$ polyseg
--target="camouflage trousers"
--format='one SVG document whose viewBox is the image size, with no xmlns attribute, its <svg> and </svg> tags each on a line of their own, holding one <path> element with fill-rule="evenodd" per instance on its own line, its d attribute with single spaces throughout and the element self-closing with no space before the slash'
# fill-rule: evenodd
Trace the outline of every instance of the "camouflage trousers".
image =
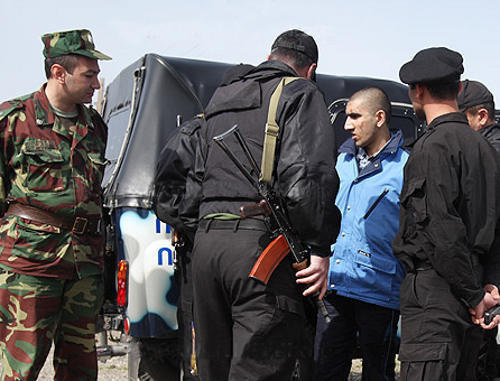
<svg viewBox="0 0 500 381">
<path fill-rule="evenodd" d="M 55 380 L 97 380 L 97 363 L 94 338 L 96 318 L 102 303 L 102 276 L 94 276 L 82 279 L 66 280 L 54 278 L 32 276 L 3 271 L 0 275 L 0 348 L 2 352 L 2 364 L 3 368 L 2 381 L 21 380 L 36 380 L 48 354 L 53 340 L 55 345 L 53 364 L 55 369 Z"/>
</svg>

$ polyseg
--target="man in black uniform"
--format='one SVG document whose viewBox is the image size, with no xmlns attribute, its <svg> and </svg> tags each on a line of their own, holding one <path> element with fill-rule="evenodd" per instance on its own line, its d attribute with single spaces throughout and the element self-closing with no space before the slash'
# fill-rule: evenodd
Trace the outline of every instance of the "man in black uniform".
<svg viewBox="0 0 500 381">
<path fill-rule="evenodd" d="M 464 80 L 462 83 L 462 89 L 457 99 L 459 110 L 465 113 L 472 129 L 479 132 L 497 151 L 500 151 L 500 125 L 495 122 L 495 107 L 493 95 L 481 82 L 476 81 Z M 496 353 L 497 345 L 496 338 L 498 331 L 498 327 L 484 332 L 485 341 L 481 348 L 478 360 L 478 379 L 481 381 L 491 380 L 498 375 L 498 371 L 496 365 L 497 357 Z M 487 167 L 489 163 L 483 163 Z M 500 295 L 496 297 L 500 300 Z"/>
<path fill-rule="evenodd" d="M 196 233 L 193 254 L 194 304 L 198 367 L 202 381 L 247 380 L 290 380 L 297 364 L 303 364 L 303 345 L 313 340 L 305 340 L 303 333 L 306 323 L 302 293 L 296 283 L 306 285 L 304 296 L 319 291 L 321 298 L 325 292 L 330 248 L 338 232 L 339 215 L 334 203 L 339 181 L 335 171 L 335 140 L 323 96 L 313 81 L 318 59 L 318 50 L 313 38 L 299 30 L 290 30 L 280 35 L 273 44 L 269 60 L 261 64 L 237 81 L 217 89 L 206 110 L 206 124 L 202 141 L 206 148 L 206 154 L 199 215 L 202 219 Z M 267 286 L 248 277 L 256 260 L 271 240 L 268 227 L 263 216 L 239 219 L 239 208 L 243 205 L 257 202 L 261 199 L 257 192 L 218 146 L 212 143 L 213 137 L 238 124 L 240 132 L 244 135 L 257 162 L 261 161 L 265 129 L 271 95 L 284 77 L 302 77 L 284 86 L 276 111 L 276 119 L 279 129 L 271 186 L 283 198 L 286 211 L 300 237 L 312 250 L 309 267 L 296 273 L 289 255 L 274 269 Z M 245 157 L 234 136 L 226 138 L 227 145 L 245 163 Z"/>
<path fill-rule="evenodd" d="M 158 218 L 174 228 L 174 236 L 178 261 L 177 277 L 179 284 L 180 296 L 178 304 L 178 318 L 181 341 L 183 365 L 183 381 L 198 379 L 194 352 L 195 348 L 194 341 L 192 301 L 193 297 L 192 274 L 191 270 L 194 235 L 198 225 L 198 212 L 201 195 L 201 184 L 203 176 L 203 165 L 204 155 L 201 143 L 201 134 L 206 122 L 202 113 L 181 125 L 176 135 L 170 139 L 160 155 L 156 169 L 153 207 Z M 241 64 L 228 69 L 222 78 L 221 87 L 237 80 L 255 67 Z M 190 197 L 185 197 L 186 192 Z"/>
<path fill-rule="evenodd" d="M 193 323 L 192 297 L 191 254 L 198 218 L 199 197 L 184 198 L 185 190 L 190 188 L 192 195 L 199 194 L 201 182 L 199 178 L 201 149 L 199 138 L 204 121 L 203 116 L 200 115 L 182 124 L 178 132 L 168 143 L 162 151 L 157 165 L 155 178 L 154 207 L 157 218 L 174 228 L 174 243 L 176 247 L 177 266 L 176 273 L 180 293 L 177 317 L 179 325 L 179 333 L 184 381 L 197 379 L 196 375 L 195 363 L 191 364 L 191 358 L 194 352 L 192 327 Z"/>
<path fill-rule="evenodd" d="M 476 81 L 464 80 L 462 83 L 462 90 L 458 97 L 458 106 L 461 111 L 465 113 L 471 127 L 485 137 L 496 150 L 500 152 L 500 125 L 495 120 L 495 107 L 493 95 L 481 82 Z"/>
<path fill-rule="evenodd" d="M 394 254 L 403 262 L 408 272 L 401 286 L 402 337 L 399 358 L 401 362 L 401 380 L 475 380 L 476 360 L 482 338 L 481 328 L 492 328 L 498 324 L 498 317 L 488 326 L 484 325 L 483 313 L 497 303 L 490 292 L 497 292 L 500 278 L 499 238 L 497 228 L 500 212 L 500 168 L 497 153 L 486 141 L 469 127 L 465 115 L 458 112 L 457 97 L 460 85 L 459 78 L 463 72 L 462 55 L 446 48 L 430 48 L 421 51 L 400 69 L 400 80 L 410 85 L 409 95 L 417 116 L 428 123 L 427 130 L 414 144 L 404 172 L 404 186 L 401 194 L 400 229 L 393 242 Z"/>
</svg>

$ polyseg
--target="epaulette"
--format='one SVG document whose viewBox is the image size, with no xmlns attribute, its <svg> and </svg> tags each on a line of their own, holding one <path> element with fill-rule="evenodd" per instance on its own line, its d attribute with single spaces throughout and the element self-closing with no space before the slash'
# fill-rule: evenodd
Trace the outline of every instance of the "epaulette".
<svg viewBox="0 0 500 381">
<path fill-rule="evenodd" d="M 24 108 L 24 105 L 22 101 L 18 99 L 14 99 L 14 100 L 7 101 L 1 104 L 0 107 L 0 122 L 12 112 L 16 110 Z"/>
<path fill-rule="evenodd" d="M 201 128 L 204 123 L 205 123 L 204 114 L 198 114 L 190 120 L 183 123 L 180 127 L 180 131 L 185 134 L 190 135 L 194 134 L 194 132 Z"/>
</svg>

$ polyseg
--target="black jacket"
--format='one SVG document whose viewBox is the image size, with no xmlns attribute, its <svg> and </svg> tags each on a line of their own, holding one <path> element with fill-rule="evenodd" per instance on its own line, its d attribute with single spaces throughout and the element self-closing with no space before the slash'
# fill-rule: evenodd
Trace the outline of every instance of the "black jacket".
<svg viewBox="0 0 500 381">
<path fill-rule="evenodd" d="M 196 230 L 198 221 L 198 210 L 201 197 L 201 182 L 203 175 L 203 165 L 204 157 L 201 145 L 200 135 L 205 122 L 201 115 L 182 124 L 177 134 L 172 138 L 161 152 L 156 170 L 153 208 L 158 218 L 172 226 L 186 237 L 192 244 L 194 234 Z M 186 193 L 190 197 L 185 197 Z"/>
<path fill-rule="evenodd" d="M 284 87 L 278 106 L 276 119 L 280 127 L 272 185 L 285 201 L 289 217 L 300 236 L 313 250 L 315 255 L 330 255 L 330 245 L 335 241 L 339 228 L 340 214 L 334 204 L 338 186 L 338 177 L 335 170 L 335 138 L 322 93 L 312 81 L 299 79 Z M 297 75 L 293 69 L 280 61 L 269 61 L 260 65 L 238 80 L 217 89 L 206 110 L 207 126 L 203 134 L 203 141 L 206 146 L 206 158 L 200 209 L 200 217 L 213 213 L 231 213 L 238 214 L 239 206 L 260 200 L 257 192 L 218 146 L 213 143 L 213 137 L 226 131 L 236 124 L 248 142 L 253 156 L 260 166 L 270 97 L 282 77 Z M 246 165 L 246 160 L 235 140 L 227 139 L 226 143 Z"/>
<path fill-rule="evenodd" d="M 495 124 L 490 125 L 479 130 L 478 132 L 487 139 L 490 144 L 498 151 L 496 152 L 500 152 L 500 125 L 497 123 L 493 123 Z"/>
<path fill-rule="evenodd" d="M 201 143 L 201 132 L 205 125 L 204 115 L 200 114 L 181 125 L 176 135 L 171 138 L 160 154 L 155 173 L 153 203 L 153 208 L 158 218 L 172 226 L 189 240 L 189 243 L 193 243 L 194 235 L 198 225 L 198 215 L 201 196 L 201 183 L 203 179 L 205 154 Z M 227 70 L 221 82 L 221 86 L 225 86 L 239 79 L 253 69 L 255 66 L 239 64 L 234 66 Z"/>
<path fill-rule="evenodd" d="M 483 286 L 487 283 L 500 284 L 500 239 L 497 225 L 500 215 L 500 170 L 499 156 L 489 144 L 468 126 L 466 117 L 461 113 L 449 113 L 441 116 L 433 120 L 424 134 L 415 142 L 404 171 L 404 184 L 400 199 L 400 229 L 393 242 L 394 253 L 405 265 L 408 271 L 412 271 L 423 262 L 427 262 L 449 283 L 454 294 L 470 306 L 476 306 L 484 296 Z"/>
</svg>

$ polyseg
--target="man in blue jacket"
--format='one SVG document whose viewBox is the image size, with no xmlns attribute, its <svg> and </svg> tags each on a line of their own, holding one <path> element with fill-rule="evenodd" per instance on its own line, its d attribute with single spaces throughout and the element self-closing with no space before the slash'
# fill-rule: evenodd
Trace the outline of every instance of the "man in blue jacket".
<svg viewBox="0 0 500 381">
<path fill-rule="evenodd" d="M 340 188 L 335 203 L 342 213 L 341 229 L 330 260 L 328 292 L 324 300 L 333 318 L 330 324 L 318 318 L 315 348 L 316 380 L 347 380 L 358 333 L 363 359 L 363 380 L 394 380 L 395 343 L 399 313 L 399 291 L 404 272 L 403 267 L 393 254 L 391 244 L 398 229 L 399 219 L 399 197 L 403 182 L 403 169 L 409 155 L 402 147 L 403 138 L 401 131 L 390 132 L 389 127 L 391 105 L 387 95 L 379 88 L 371 87 L 359 91 L 352 95 L 346 107 L 347 120 L 344 128 L 353 135 L 340 148 L 336 169 L 340 178 Z"/>
</svg>

